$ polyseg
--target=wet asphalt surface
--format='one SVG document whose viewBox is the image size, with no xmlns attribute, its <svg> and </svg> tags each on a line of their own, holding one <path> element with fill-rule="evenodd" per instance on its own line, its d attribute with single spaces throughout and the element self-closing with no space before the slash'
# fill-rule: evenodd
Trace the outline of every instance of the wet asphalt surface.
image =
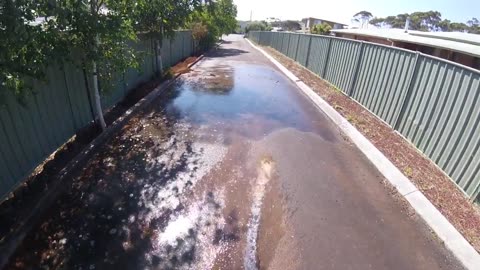
<svg viewBox="0 0 480 270">
<path fill-rule="evenodd" d="M 384 182 L 383 178 L 352 144 L 264 57 L 252 48 L 239 36 L 229 36 L 221 47 L 208 55 L 155 102 L 135 117 L 115 136 L 77 173 L 70 186 L 59 198 L 29 235 L 11 260 L 8 269 L 402 269 L 462 269 L 459 264 L 426 227 Z"/>
</svg>

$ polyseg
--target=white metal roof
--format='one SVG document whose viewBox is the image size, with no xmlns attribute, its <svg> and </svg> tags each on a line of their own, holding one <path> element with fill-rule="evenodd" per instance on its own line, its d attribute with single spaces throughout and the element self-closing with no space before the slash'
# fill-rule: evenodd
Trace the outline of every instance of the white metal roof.
<svg viewBox="0 0 480 270">
<path fill-rule="evenodd" d="M 480 35 L 452 32 L 425 32 L 415 31 L 409 30 L 408 34 L 402 29 L 380 29 L 341 29 L 331 30 L 331 32 L 373 37 L 385 39 L 393 41 L 400 41 L 422 45 L 454 51 L 478 57 L 480 57 Z"/>
<path fill-rule="evenodd" d="M 410 31 L 410 34 L 420 36 L 434 38 L 442 39 L 472 44 L 473 45 L 479 45 L 480 47 L 480 35 L 478 34 L 474 34 L 459 32 L 426 32 L 414 31 Z"/>
</svg>

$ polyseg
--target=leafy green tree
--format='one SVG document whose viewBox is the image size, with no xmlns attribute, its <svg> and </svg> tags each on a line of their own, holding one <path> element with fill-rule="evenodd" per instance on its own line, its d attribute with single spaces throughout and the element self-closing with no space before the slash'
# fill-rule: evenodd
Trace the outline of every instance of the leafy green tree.
<svg viewBox="0 0 480 270">
<path fill-rule="evenodd" d="M 135 20 L 135 30 L 138 32 L 146 35 L 155 42 L 155 49 L 157 65 L 161 74 L 163 71 L 163 64 L 161 52 L 163 37 L 173 38 L 176 30 L 186 27 L 188 18 L 193 11 L 201 5 L 200 0 L 184 0 L 180 1 L 176 0 L 137 0 L 134 16 Z"/>
<path fill-rule="evenodd" d="M 185 27 L 193 22 L 200 23 L 208 28 L 208 35 L 212 40 L 232 31 L 236 28 L 236 7 L 231 0 L 95 0 L 1 0 L 0 5 L 0 77 L 1 89 L 9 89 L 20 95 L 27 92 L 28 86 L 25 82 L 44 78 L 46 67 L 53 61 L 63 62 L 69 61 L 84 69 L 93 82 L 96 114 L 102 129 L 106 129 L 100 96 L 100 91 L 105 91 L 119 80 L 120 75 L 129 69 L 138 67 L 138 52 L 129 45 L 137 40 L 139 35 L 147 35 L 156 41 L 158 54 L 161 47 L 161 39 L 173 36 L 174 31 Z M 98 81 L 102 82 L 101 88 Z"/>
<path fill-rule="evenodd" d="M 438 26 L 441 32 L 442 31 L 447 32 L 447 31 L 451 31 L 451 26 L 450 28 L 451 21 L 447 19 L 443 19 L 445 20 L 440 21 L 438 25 Z"/>
<path fill-rule="evenodd" d="M 441 13 L 437 11 L 429 11 L 427 12 L 415 12 L 409 15 L 410 19 L 410 28 L 414 30 L 427 31 L 435 31 L 439 30 L 439 24 L 441 21 Z"/>
<path fill-rule="evenodd" d="M 464 23 L 451 22 L 449 26 L 450 29 L 448 30 L 455 32 L 468 32 L 469 30 L 469 26 Z"/>
<path fill-rule="evenodd" d="M 39 15 L 37 11 L 37 2 L 34 0 L 1 0 L 0 6 L 0 91 L 7 90 L 14 92 L 17 97 L 21 100 L 30 92 L 32 85 L 25 82 L 35 80 L 43 80 L 45 77 L 45 69 L 54 54 L 54 51 L 50 44 L 52 37 L 50 32 L 44 31 L 44 21 L 36 21 Z"/>
<path fill-rule="evenodd" d="M 318 24 L 311 28 L 311 30 L 310 30 L 312 34 L 327 35 L 331 32 L 329 31 L 333 28 L 330 25 L 324 22 L 325 23 Z"/>
<path fill-rule="evenodd" d="M 237 8 L 233 1 L 234 0 L 219 0 L 215 3 L 214 16 L 214 22 L 218 25 L 221 35 L 225 34 L 229 34 L 234 32 L 237 26 L 237 22 L 236 18 L 237 14 Z"/>
<path fill-rule="evenodd" d="M 472 19 L 467 21 L 468 28 L 468 32 L 476 34 L 480 34 L 480 21 L 476 18 L 472 18 Z"/>
<path fill-rule="evenodd" d="M 55 47 L 58 57 L 66 61 L 71 61 L 87 70 L 92 79 L 94 91 L 95 111 L 102 130 L 107 127 L 104 119 L 100 95 L 99 81 L 102 80 L 102 91 L 110 88 L 123 72 L 130 68 L 138 67 L 136 52 L 128 43 L 137 39 L 132 19 L 136 4 L 135 0 L 59 0 L 55 1 L 41 0 L 38 10 L 42 13 L 54 18 L 48 22 L 44 30 L 55 35 L 55 43 L 49 43 Z"/>
<path fill-rule="evenodd" d="M 237 12 L 237 8 L 232 0 L 219 0 L 215 1 L 204 1 L 191 15 L 189 21 L 192 28 L 196 26 L 197 31 L 200 34 L 193 36 L 197 38 L 201 37 L 199 41 L 202 47 L 206 48 L 213 45 L 223 34 L 228 34 L 234 32 L 237 27 L 237 22 L 236 18 Z M 208 33 L 200 35 L 203 31 L 200 31 L 205 27 Z"/>
<path fill-rule="evenodd" d="M 377 18 L 377 17 L 370 20 L 370 23 L 379 27 L 398 28 L 404 28 L 405 26 L 406 21 L 409 16 L 409 14 L 399 14 L 396 16 L 388 16 L 384 18 Z"/>
<path fill-rule="evenodd" d="M 364 10 L 365 11 L 361 11 L 355 14 L 354 13 L 353 20 L 356 22 L 360 23 L 360 28 L 366 27 L 366 26 L 368 27 L 369 22 L 373 17 L 372 13 Z"/>
<path fill-rule="evenodd" d="M 410 20 L 409 29 L 423 31 L 447 31 L 466 32 L 480 34 L 480 22 L 475 18 L 468 20 L 466 24 L 461 22 L 453 22 L 447 19 L 442 19 L 441 13 L 437 11 L 429 11 L 425 12 L 414 12 L 410 14 L 399 14 L 395 16 L 388 16 L 384 18 L 374 18 L 369 22 L 379 27 L 396 28 L 404 28 L 408 17 Z"/>
<path fill-rule="evenodd" d="M 271 29 L 265 21 L 260 22 L 256 21 L 258 22 L 253 22 L 249 24 L 246 28 L 246 33 L 250 32 L 251 31 L 270 31 Z"/>
</svg>

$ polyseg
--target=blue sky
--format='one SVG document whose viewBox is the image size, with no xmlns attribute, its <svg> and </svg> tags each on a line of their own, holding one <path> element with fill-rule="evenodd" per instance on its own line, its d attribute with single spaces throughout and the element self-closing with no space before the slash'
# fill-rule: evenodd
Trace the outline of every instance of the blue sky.
<svg viewBox="0 0 480 270">
<path fill-rule="evenodd" d="M 375 16 L 381 17 L 403 13 L 409 13 L 415 11 L 421 11 L 436 10 L 442 12 L 442 18 L 446 18 L 453 21 L 464 22 L 473 17 L 480 19 L 480 0 L 385 0 L 365 0 L 361 1 L 349 0 L 243 0 L 234 0 L 238 8 L 238 19 L 243 20 L 248 20 L 250 16 L 250 11 L 253 11 L 253 20 L 262 20 L 268 17 L 278 17 L 282 19 L 294 19 L 298 20 L 304 17 L 317 17 L 346 23 L 350 23 L 351 16 L 361 10 L 368 10 Z"/>
</svg>

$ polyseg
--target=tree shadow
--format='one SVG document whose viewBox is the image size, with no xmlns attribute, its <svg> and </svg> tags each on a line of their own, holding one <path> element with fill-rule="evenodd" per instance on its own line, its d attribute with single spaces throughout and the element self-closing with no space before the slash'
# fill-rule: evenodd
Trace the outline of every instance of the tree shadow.
<svg viewBox="0 0 480 270">
<path fill-rule="evenodd" d="M 250 52 L 243 50 L 239 49 L 223 48 L 219 48 L 215 50 L 208 53 L 207 54 L 206 56 L 212 58 L 220 58 L 236 56 L 248 53 Z"/>
<path fill-rule="evenodd" d="M 176 125 L 181 117 L 179 112 L 174 110 L 165 111 L 165 106 L 179 95 L 178 87 L 165 93 L 163 97 L 135 117 L 114 137 L 107 142 L 73 178 L 66 192 L 60 196 L 44 216 L 40 224 L 36 225 L 11 259 L 7 269 L 30 269 L 37 268 L 60 269 L 133 269 L 166 266 L 161 269 L 175 268 L 193 262 L 198 248 L 196 244 L 198 232 L 205 224 L 197 224 L 185 237 L 177 239 L 175 245 L 163 247 L 160 254 L 146 256 L 150 251 L 154 250 L 159 233 L 165 229 L 171 219 L 185 209 L 183 196 L 188 193 L 200 167 L 203 149 L 194 149 L 192 141 L 179 136 L 189 130 L 179 130 Z M 217 243 L 238 239 L 237 231 L 229 232 L 225 234 L 220 233 L 210 240 Z M 205 198 L 204 204 L 219 212 L 219 204 L 211 191 Z"/>
</svg>

